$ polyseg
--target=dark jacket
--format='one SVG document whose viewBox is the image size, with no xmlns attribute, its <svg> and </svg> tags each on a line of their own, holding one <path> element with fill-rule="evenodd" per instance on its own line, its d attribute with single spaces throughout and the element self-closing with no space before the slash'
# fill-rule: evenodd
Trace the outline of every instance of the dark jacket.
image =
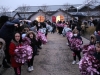
<svg viewBox="0 0 100 75">
<path fill-rule="evenodd" d="M 7 40 L 11 40 L 13 36 L 13 33 L 15 29 L 14 24 L 16 23 L 6 22 L 0 30 L 0 38 L 2 38 L 6 41 Z"/>
<path fill-rule="evenodd" d="M 19 20 L 17 19 L 16 19 L 11 22 L 8 21 L 4 24 L 0 30 L 0 38 L 3 38 L 7 43 L 8 39 L 10 42 L 12 38 L 15 31 L 15 27 L 14 24 L 19 24 Z"/>
<path fill-rule="evenodd" d="M 35 56 L 37 52 L 37 40 L 34 38 L 29 40 L 31 40 L 31 42 L 30 46 L 32 47 L 33 51 L 33 56 Z"/>
<path fill-rule="evenodd" d="M 96 27 L 96 30 L 97 32 L 100 31 L 100 21 L 99 21 Z"/>
<path fill-rule="evenodd" d="M 100 61 L 100 53 L 96 53 L 98 52 L 94 53 L 94 57 L 98 60 Z"/>
</svg>

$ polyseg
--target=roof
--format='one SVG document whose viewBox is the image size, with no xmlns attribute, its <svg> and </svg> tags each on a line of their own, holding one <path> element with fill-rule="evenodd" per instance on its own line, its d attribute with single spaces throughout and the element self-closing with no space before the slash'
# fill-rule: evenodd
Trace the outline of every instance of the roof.
<svg viewBox="0 0 100 75">
<path fill-rule="evenodd" d="M 47 15 L 51 16 L 59 11 L 50 11 L 46 13 L 48 14 Z"/>
<path fill-rule="evenodd" d="M 95 2 L 97 3 L 90 4 L 88 5 L 88 3 L 80 5 L 78 8 L 79 9 L 85 8 L 83 7 L 89 6 L 89 8 L 94 9 L 95 7 L 100 5 L 100 2 Z"/>
<path fill-rule="evenodd" d="M 69 12 L 71 15 L 76 16 L 88 16 L 88 13 L 86 12 Z M 100 11 L 93 11 L 89 13 L 89 16 L 100 16 Z"/>
<path fill-rule="evenodd" d="M 30 15 L 31 16 L 34 12 L 29 12 L 25 13 L 21 12 L 18 12 L 18 13 L 20 17 L 28 19 Z"/>
<path fill-rule="evenodd" d="M 5 13 L 0 13 L 0 16 L 5 15 L 9 17 L 13 17 L 16 13 L 17 12 L 3 12 Z"/>
<path fill-rule="evenodd" d="M 47 11 L 54 11 L 60 9 L 66 10 L 65 9 L 64 5 L 47 5 Z M 30 9 L 26 12 L 35 12 L 39 10 L 40 9 L 42 9 L 42 6 L 26 6 Z M 68 5 L 69 8 L 72 6 L 76 8 L 77 7 L 81 5 L 82 4 L 76 4 L 72 5 Z M 19 9 L 23 7 L 18 7 L 15 11 L 15 12 L 19 12 L 21 10 Z"/>
</svg>

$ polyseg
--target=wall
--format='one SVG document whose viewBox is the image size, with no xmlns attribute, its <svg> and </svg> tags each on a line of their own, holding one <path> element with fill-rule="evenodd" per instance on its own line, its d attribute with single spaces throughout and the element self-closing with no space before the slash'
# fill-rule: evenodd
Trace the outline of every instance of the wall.
<svg viewBox="0 0 100 75">
<path fill-rule="evenodd" d="M 51 21 L 52 23 L 52 16 L 55 16 L 56 17 L 60 15 L 63 15 L 65 20 L 66 20 L 67 16 L 67 14 L 61 11 L 58 11 L 58 12 L 51 16 L 46 16 L 47 20 Z M 40 16 L 40 15 L 45 17 L 44 13 L 42 12 L 38 12 L 38 13 L 30 18 L 31 21 L 36 20 L 37 17 Z M 69 16 L 68 14 L 68 18 L 71 18 L 70 14 Z"/>
<path fill-rule="evenodd" d="M 68 18 L 71 19 L 71 16 L 65 13 L 61 11 L 59 11 L 50 17 L 52 22 L 52 16 L 55 16 L 56 17 L 60 15 L 63 15 L 65 20 L 66 20 L 67 16 L 68 15 Z"/>
<path fill-rule="evenodd" d="M 40 16 L 40 15 L 45 17 L 45 14 L 42 12 L 38 12 L 37 14 L 32 16 L 30 19 L 32 21 L 36 20 L 37 17 Z M 49 16 L 46 16 L 47 19 L 50 19 Z"/>
</svg>

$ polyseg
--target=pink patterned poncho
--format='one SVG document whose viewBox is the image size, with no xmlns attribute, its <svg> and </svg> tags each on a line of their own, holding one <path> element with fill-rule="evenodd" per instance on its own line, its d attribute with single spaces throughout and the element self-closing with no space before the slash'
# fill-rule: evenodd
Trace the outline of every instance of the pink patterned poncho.
<svg viewBox="0 0 100 75">
<path fill-rule="evenodd" d="M 47 39 L 45 35 L 46 34 L 44 34 L 40 32 L 38 32 L 37 36 L 38 37 L 36 38 L 41 40 L 43 44 L 47 43 Z"/>
<path fill-rule="evenodd" d="M 81 75 L 99 75 L 100 73 L 100 71 L 99 73 L 97 69 L 100 68 L 100 61 L 96 59 L 93 55 L 96 51 L 95 46 L 93 45 L 85 45 L 84 47 L 83 45 L 83 50 L 82 51 L 84 55 L 79 64 L 79 68 L 81 73 Z"/>
<path fill-rule="evenodd" d="M 21 63 L 24 64 L 24 63 L 32 58 L 33 51 L 31 45 L 30 47 L 31 40 L 30 42 L 29 38 L 25 37 L 24 39 L 23 37 L 23 42 L 22 46 L 16 48 L 15 51 L 16 57 L 15 55 L 15 60 L 17 63 Z"/>
</svg>

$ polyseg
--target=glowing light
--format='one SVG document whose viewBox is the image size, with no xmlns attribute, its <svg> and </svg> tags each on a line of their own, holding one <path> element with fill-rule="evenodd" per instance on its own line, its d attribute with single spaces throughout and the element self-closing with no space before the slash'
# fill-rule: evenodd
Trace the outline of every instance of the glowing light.
<svg viewBox="0 0 100 75">
<path fill-rule="evenodd" d="M 60 21 L 64 21 L 64 16 L 62 15 L 58 15 L 56 18 L 56 22 Z"/>
<path fill-rule="evenodd" d="M 44 22 L 45 19 L 44 16 L 39 16 L 35 19 L 39 22 Z"/>
</svg>

